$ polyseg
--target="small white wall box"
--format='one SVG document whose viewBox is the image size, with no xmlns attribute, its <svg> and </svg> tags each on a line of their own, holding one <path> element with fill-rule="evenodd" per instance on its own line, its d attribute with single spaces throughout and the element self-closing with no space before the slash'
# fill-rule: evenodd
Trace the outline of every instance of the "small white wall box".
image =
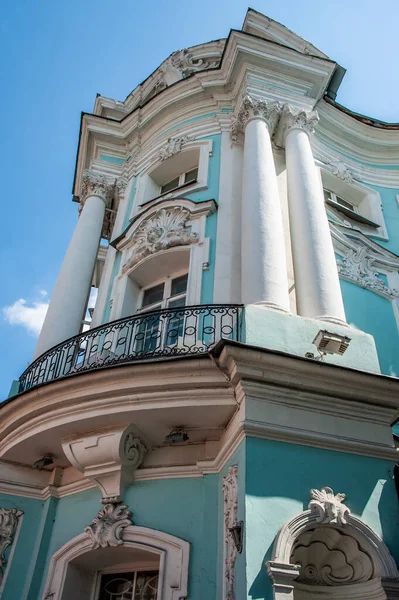
<svg viewBox="0 0 399 600">
<path fill-rule="evenodd" d="M 349 337 L 344 336 L 324 330 L 320 330 L 317 334 L 312 343 L 316 346 L 319 352 L 323 354 L 336 354 L 343 355 L 348 347 L 351 340 Z"/>
</svg>

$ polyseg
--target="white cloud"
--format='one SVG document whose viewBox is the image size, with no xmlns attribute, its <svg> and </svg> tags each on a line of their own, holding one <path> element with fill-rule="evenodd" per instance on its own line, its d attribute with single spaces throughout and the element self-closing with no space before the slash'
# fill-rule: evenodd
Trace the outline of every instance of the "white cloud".
<svg viewBox="0 0 399 600">
<path fill-rule="evenodd" d="M 43 301 L 47 294 L 46 290 L 40 290 L 41 300 L 29 303 L 23 298 L 17 300 L 10 306 L 3 307 L 2 312 L 5 319 L 11 325 L 20 325 L 26 328 L 31 335 L 38 336 L 40 332 L 48 307 L 48 302 Z"/>
</svg>

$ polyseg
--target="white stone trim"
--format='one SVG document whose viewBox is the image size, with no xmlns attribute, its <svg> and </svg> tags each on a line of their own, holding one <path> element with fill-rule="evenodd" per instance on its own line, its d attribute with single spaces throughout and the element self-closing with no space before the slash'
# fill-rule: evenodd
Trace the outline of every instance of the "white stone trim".
<svg viewBox="0 0 399 600">
<path fill-rule="evenodd" d="M 271 560 L 267 562 L 268 572 L 273 581 L 273 593 L 275 600 L 286 599 L 284 600 L 294 600 L 294 590 L 293 581 L 299 574 L 299 565 L 291 564 L 291 556 L 294 544 L 302 533 L 318 525 L 319 521 L 319 513 L 307 510 L 295 516 L 281 528 L 275 540 Z M 384 542 L 371 528 L 358 518 L 351 514 L 348 518 L 348 522 L 344 529 L 333 523 L 327 526 L 343 530 L 357 540 L 370 556 L 373 562 L 376 578 L 398 578 L 399 574 L 396 564 Z"/>
<path fill-rule="evenodd" d="M 160 560 L 160 592 L 159 597 L 163 600 L 180 600 L 187 597 L 187 588 L 190 544 L 184 540 L 157 530 L 132 525 L 123 528 L 122 537 L 124 547 L 139 548 L 158 555 Z M 61 600 L 69 563 L 85 553 L 92 551 L 92 540 L 87 534 L 83 533 L 69 541 L 57 551 L 52 556 L 42 599 Z"/>
</svg>

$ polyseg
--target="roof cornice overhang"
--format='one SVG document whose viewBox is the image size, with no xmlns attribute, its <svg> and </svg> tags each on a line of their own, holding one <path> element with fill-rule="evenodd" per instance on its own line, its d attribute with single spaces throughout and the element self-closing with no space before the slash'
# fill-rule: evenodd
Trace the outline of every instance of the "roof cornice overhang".
<svg viewBox="0 0 399 600">
<path fill-rule="evenodd" d="M 325 396 L 352 400 L 366 404 L 387 408 L 399 409 L 399 378 L 367 372 L 316 361 L 276 351 L 222 339 L 210 352 L 215 358 L 220 366 L 228 375 L 233 385 L 243 379 L 271 384 L 300 391 L 321 394 Z"/>
<path fill-rule="evenodd" d="M 399 126 L 386 124 L 382 127 L 374 125 L 372 121 L 366 117 L 361 119 L 333 103 L 329 99 L 323 98 L 317 105 L 320 121 L 316 130 L 315 141 L 328 147 L 355 160 L 372 165 L 389 166 L 399 166 Z"/>
<path fill-rule="evenodd" d="M 199 111 L 204 100 L 212 101 L 215 109 L 227 103 L 233 104 L 237 98 L 246 91 L 268 97 L 311 107 L 323 95 L 334 72 L 336 64 L 331 60 L 303 54 L 296 50 L 271 41 L 240 31 L 231 30 L 222 57 L 220 67 L 196 72 L 190 76 L 174 83 L 119 120 L 86 113 L 82 113 L 81 127 L 76 166 L 73 194 L 79 196 L 81 177 L 91 155 L 95 142 L 111 141 L 118 148 L 126 148 L 127 143 L 138 130 L 142 131 L 148 125 L 167 111 L 176 112 L 176 117 L 181 116 L 182 107 L 188 108 L 197 97 Z M 285 90 L 267 83 L 267 78 L 270 74 L 289 82 Z M 263 76 L 263 80 L 257 81 L 256 75 Z"/>
</svg>

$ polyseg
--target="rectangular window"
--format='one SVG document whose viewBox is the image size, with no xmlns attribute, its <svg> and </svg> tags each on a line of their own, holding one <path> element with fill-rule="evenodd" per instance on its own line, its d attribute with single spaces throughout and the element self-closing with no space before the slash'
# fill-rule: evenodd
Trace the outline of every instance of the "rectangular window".
<svg viewBox="0 0 399 600">
<path fill-rule="evenodd" d="M 195 168 L 189 171 L 184 174 L 184 183 L 186 184 L 191 183 L 196 181 L 198 176 L 198 168 Z"/>
<path fill-rule="evenodd" d="M 328 190 L 324 189 L 324 195 L 326 202 L 338 204 L 345 208 L 354 212 L 355 212 L 355 206 L 347 200 L 343 198 L 338 196 L 334 193 Z"/>
<path fill-rule="evenodd" d="M 138 571 L 131 572 L 108 574 L 101 575 L 100 590 L 97 600 L 157 600 L 158 580 L 158 571 Z"/>
<path fill-rule="evenodd" d="M 170 297 L 185 293 L 187 289 L 187 286 L 188 274 L 183 275 L 172 280 L 171 287 L 171 292 Z"/>
<path fill-rule="evenodd" d="M 142 307 L 143 308 L 162 302 L 164 295 L 164 289 L 165 283 L 160 283 L 162 284 L 157 285 L 146 290 L 145 291 L 143 296 Z"/>
<path fill-rule="evenodd" d="M 179 187 L 179 177 L 177 177 L 161 186 L 161 194 L 163 194 L 173 190 Z"/>
</svg>

